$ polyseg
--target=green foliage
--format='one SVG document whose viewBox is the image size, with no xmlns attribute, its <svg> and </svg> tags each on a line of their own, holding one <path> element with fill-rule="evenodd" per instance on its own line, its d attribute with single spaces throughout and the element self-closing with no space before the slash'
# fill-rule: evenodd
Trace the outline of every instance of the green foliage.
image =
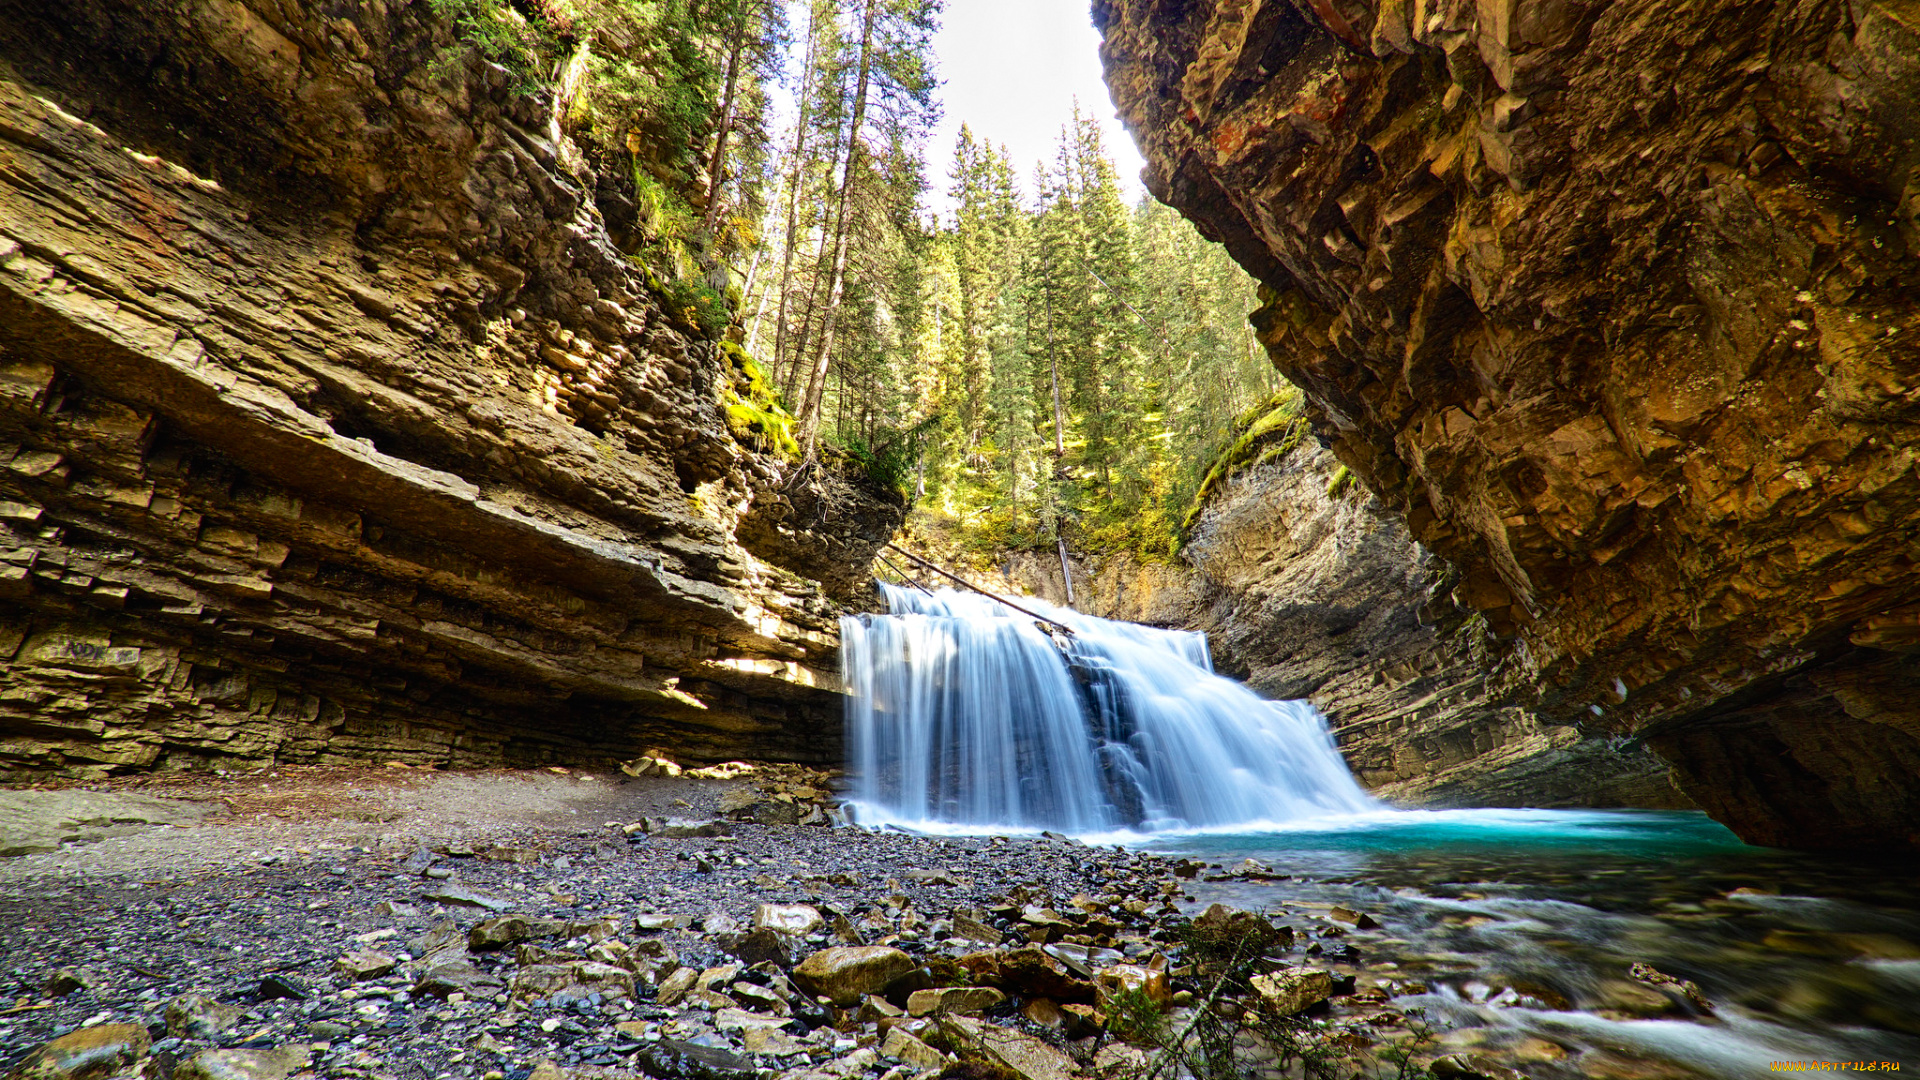
<svg viewBox="0 0 1920 1080">
<path fill-rule="evenodd" d="M 1328 481 L 1325 491 L 1328 498 L 1335 498 L 1351 486 L 1352 475 L 1349 469 L 1345 464 L 1341 464 L 1336 469 Z"/>
<path fill-rule="evenodd" d="M 777 392 L 758 363 L 737 343 L 723 340 L 718 347 L 729 360 L 734 375 L 722 388 L 722 401 L 730 431 L 739 443 L 791 459 L 798 459 L 800 451 L 793 435 L 794 419 L 780 403 Z"/>
<path fill-rule="evenodd" d="M 546 70 L 560 51 L 560 43 L 545 25 L 529 21 L 504 0 L 429 0 L 434 12 L 452 19 L 458 38 L 488 61 L 499 65 L 509 73 L 511 89 L 517 94 L 529 94 L 542 88 Z M 436 66 L 442 72 L 456 58 L 452 55 L 441 57 Z"/>
<path fill-rule="evenodd" d="M 1107 1017 L 1106 1032 L 1125 1041 L 1144 1045 L 1163 1046 L 1169 1043 L 1172 1035 L 1167 1009 L 1143 988 L 1122 988 L 1109 992 L 1101 1004 Z"/>
<path fill-rule="evenodd" d="M 911 490 L 910 480 L 923 455 L 928 437 L 939 420 L 937 416 L 903 429 L 882 429 L 872 443 L 858 435 L 849 436 L 839 441 L 839 448 L 878 487 L 907 498 Z"/>
<path fill-rule="evenodd" d="M 1302 402 L 1297 390 L 1289 388 L 1274 394 L 1238 418 L 1226 446 L 1216 455 L 1196 493 L 1181 526 L 1183 533 L 1189 530 L 1212 497 L 1233 475 L 1247 467 L 1283 457 L 1297 447 L 1308 431 L 1301 412 Z"/>
</svg>

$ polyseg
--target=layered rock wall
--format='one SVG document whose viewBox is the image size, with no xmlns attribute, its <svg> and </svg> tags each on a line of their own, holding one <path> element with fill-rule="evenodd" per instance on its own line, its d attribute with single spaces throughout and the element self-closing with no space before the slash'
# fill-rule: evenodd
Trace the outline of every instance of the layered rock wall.
<svg viewBox="0 0 1920 1080">
<path fill-rule="evenodd" d="M 1920 5 L 1904 0 L 1095 0 L 1110 88 L 1145 150 L 1148 187 L 1226 245 L 1268 288 L 1257 323 L 1278 367 L 1307 392 L 1316 427 L 1338 456 L 1403 516 L 1414 538 L 1460 569 L 1452 596 L 1509 642 L 1501 661 L 1549 722 L 1604 727 L 1654 748 L 1701 805 L 1754 842 L 1819 846 L 1920 845 L 1920 573 L 1920 478 L 1914 467 L 1920 368 Z"/>
<path fill-rule="evenodd" d="M 1665 762 L 1607 730 L 1545 719 L 1515 702 L 1515 688 L 1497 663 L 1498 644 L 1481 621 L 1468 618 L 1447 600 L 1453 572 L 1414 541 L 1388 506 L 1362 489 L 1341 483 L 1337 459 L 1308 438 L 1288 453 L 1237 474 L 1210 500 L 1191 530 L 1181 564 L 1142 563 L 1124 554 L 1076 559 L 1075 598 L 1079 609 L 1102 616 L 1207 632 L 1217 667 L 1271 698 L 1308 698 L 1328 717 L 1343 754 L 1361 782 L 1378 796 L 1407 806 L 1670 807 L 1691 805 L 1668 782 Z M 1065 600 L 1058 560 L 1022 554 L 1009 564 L 1010 575 L 1055 602 Z"/>
<path fill-rule="evenodd" d="M 591 173 L 540 98 L 518 94 L 427 3 L 81 2 L 0 5 L 0 661 L 0 763 L 15 775 L 241 762 L 387 760 L 456 764 L 607 760 L 659 745 L 690 757 L 754 756 L 837 760 L 836 609 L 813 582 L 758 559 L 734 539 L 742 516 L 762 519 L 760 552 L 783 563 L 822 546 L 788 518 L 783 466 L 735 442 L 718 400 L 734 371 L 725 353 L 664 313 L 603 229 Z M 872 547 L 850 535 L 834 551 L 858 563 Z M 883 518 L 899 507 L 865 500 Z"/>
</svg>

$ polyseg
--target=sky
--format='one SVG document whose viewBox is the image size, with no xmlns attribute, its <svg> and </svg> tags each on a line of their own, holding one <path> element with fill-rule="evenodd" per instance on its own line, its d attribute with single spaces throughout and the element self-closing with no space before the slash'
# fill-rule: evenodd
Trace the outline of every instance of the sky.
<svg viewBox="0 0 1920 1080">
<path fill-rule="evenodd" d="M 1007 147 L 1025 189 L 1036 162 L 1051 159 L 1060 128 L 1070 120 L 1076 96 L 1082 110 L 1099 119 L 1129 202 L 1141 197 L 1141 158 L 1115 112 L 1101 75 L 1098 51 L 1100 37 L 1091 25 L 1088 0 L 947 0 L 936 44 L 944 117 L 927 144 L 928 178 L 935 188 L 929 202 L 943 214 L 951 207 L 945 191 L 954 142 L 963 121 L 979 137 Z"/>
</svg>

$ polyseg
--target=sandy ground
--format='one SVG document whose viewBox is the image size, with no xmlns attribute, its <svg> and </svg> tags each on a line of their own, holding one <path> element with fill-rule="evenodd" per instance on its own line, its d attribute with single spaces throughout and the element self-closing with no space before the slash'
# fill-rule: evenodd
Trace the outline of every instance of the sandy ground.
<svg viewBox="0 0 1920 1080">
<path fill-rule="evenodd" d="M 646 777 L 557 769 L 447 773 L 403 768 L 278 767 L 249 774 L 136 777 L 83 785 L 0 790 L 0 811 L 31 813 L 39 808 L 22 804 L 43 790 L 71 796 L 95 793 L 166 800 L 187 813 L 142 815 L 175 820 L 174 824 L 123 823 L 70 829 L 82 838 L 64 843 L 58 851 L 0 859 L 0 885 L 53 877 L 192 872 L 231 865 L 237 860 L 341 848 L 388 849 L 479 842 L 499 843 L 553 833 L 604 834 L 606 821 L 633 822 L 649 816 L 711 816 L 721 796 L 740 781 Z"/>
</svg>

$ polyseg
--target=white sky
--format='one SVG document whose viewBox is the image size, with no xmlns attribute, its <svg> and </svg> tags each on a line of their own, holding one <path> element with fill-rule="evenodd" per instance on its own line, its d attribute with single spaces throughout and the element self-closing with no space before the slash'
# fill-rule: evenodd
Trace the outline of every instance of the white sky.
<svg viewBox="0 0 1920 1080">
<path fill-rule="evenodd" d="M 1060 128 L 1070 120 L 1076 95 L 1082 110 L 1100 120 L 1129 203 L 1139 198 L 1143 190 L 1138 178 L 1143 162 L 1117 117 L 1102 78 L 1098 52 L 1100 37 L 1091 25 L 1088 0 L 948 0 L 935 43 L 944 109 L 942 121 L 929 140 L 927 153 L 932 205 L 944 214 L 948 209 L 947 178 L 953 147 L 963 121 L 978 137 L 1009 149 L 1025 196 L 1035 163 L 1051 159 Z"/>
</svg>

